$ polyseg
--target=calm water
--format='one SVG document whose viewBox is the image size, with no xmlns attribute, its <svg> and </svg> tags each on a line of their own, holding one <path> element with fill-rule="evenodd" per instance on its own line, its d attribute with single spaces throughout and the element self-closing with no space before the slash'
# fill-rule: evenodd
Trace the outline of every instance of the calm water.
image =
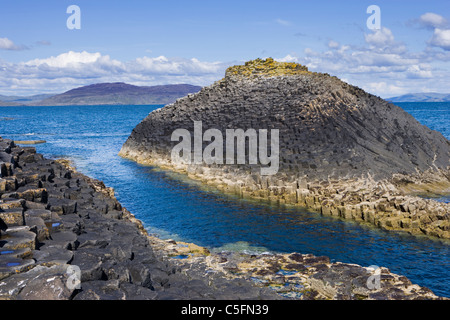
<svg viewBox="0 0 450 320">
<path fill-rule="evenodd" d="M 182 176 L 143 166 L 116 156 L 134 127 L 151 111 L 161 106 L 105 106 L 99 107 L 78 106 L 74 107 L 0 107 L 0 136 L 17 140 L 47 140 L 46 144 L 36 146 L 38 151 L 48 157 L 64 157 L 72 159 L 81 172 L 101 180 L 115 189 L 119 201 L 145 223 L 149 231 L 163 238 L 171 238 L 192 242 L 217 250 L 223 249 L 236 250 L 310 253 L 329 256 L 332 260 L 359 264 L 364 266 L 375 265 L 388 267 L 393 272 L 405 275 L 415 283 L 429 287 L 437 294 L 450 297 L 450 278 L 449 243 L 379 230 L 368 226 L 333 218 L 328 218 L 296 208 L 281 206 L 270 206 L 266 204 L 223 195 L 213 190 L 205 190 L 198 184 L 187 180 Z M 449 139 L 450 103 L 415 103 L 400 105 L 428 127 L 441 131 Z"/>
</svg>

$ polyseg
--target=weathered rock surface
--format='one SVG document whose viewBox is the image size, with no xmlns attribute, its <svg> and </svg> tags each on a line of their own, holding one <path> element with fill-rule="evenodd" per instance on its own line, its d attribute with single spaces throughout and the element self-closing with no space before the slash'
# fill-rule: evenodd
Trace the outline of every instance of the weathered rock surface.
<svg viewBox="0 0 450 320">
<path fill-rule="evenodd" d="M 391 273 L 387 268 L 363 267 L 358 265 L 338 262 L 331 263 L 329 257 L 319 257 L 309 254 L 292 253 L 288 254 L 281 254 L 265 253 L 257 255 L 224 251 L 220 252 L 207 254 L 198 247 L 193 247 L 189 244 L 150 237 L 153 247 L 159 248 L 158 253 L 168 257 L 176 257 L 175 263 L 182 268 L 192 269 L 203 268 L 219 271 L 224 274 L 224 279 L 245 280 L 250 280 L 256 285 L 264 288 L 268 287 L 284 298 L 300 300 L 422 300 L 433 300 L 437 297 L 428 289 L 411 283 L 406 277 Z"/>
<path fill-rule="evenodd" d="M 234 192 L 244 196 L 300 205 L 327 215 L 368 222 L 385 229 L 403 230 L 415 234 L 422 234 L 450 239 L 450 205 L 420 198 L 416 195 L 432 193 L 450 194 L 450 142 L 438 132 L 423 126 L 403 109 L 326 74 L 311 73 L 304 66 L 260 59 L 227 69 L 225 78 L 193 95 L 188 96 L 149 114 L 134 130 L 120 151 L 120 155 L 140 162 L 186 173 L 190 176 L 229 192 Z M 184 129 L 194 133 L 194 121 L 202 121 L 203 131 L 216 128 L 225 136 L 226 129 L 279 129 L 279 169 L 276 175 L 264 176 L 260 174 L 260 164 L 249 164 L 248 151 L 246 164 L 185 164 L 172 162 L 171 151 L 179 141 L 170 141 L 175 129 Z M 203 140 L 203 148 L 211 142 Z"/>
</svg>

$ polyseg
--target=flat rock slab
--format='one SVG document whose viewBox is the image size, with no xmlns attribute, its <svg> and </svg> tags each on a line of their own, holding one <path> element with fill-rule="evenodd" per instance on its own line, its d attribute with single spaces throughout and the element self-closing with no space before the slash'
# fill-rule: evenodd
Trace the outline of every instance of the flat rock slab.
<svg viewBox="0 0 450 320">
<path fill-rule="evenodd" d="M 43 219 L 44 220 L 50 220 L 52 217 L 52 213 L 50 210 L 40 209 L 29 209 L 24 212 L 25 219 L 28 217 L 38 217 Z"/>
<path fill-rule="evenodd" d="M 0 255 L 0 279 L 8 277 L 15 274 L 27 271 L 35 265 L 35 261 L 32 259 L 24 259 L 20 258 L 10 257 L 6 255 Z"/>
<path fill-rule="evenodd" d="M 0 242 L 0 248 L 5 249 L 12 249 L 12 250 L 25 248 L 29 248 L 34 250 L 36 246 L 36 234 L 23 228 L 17 229 L 13 229 L 9 228 L 11 229 L 7 229 L 6 233 L 1 235 Z"/>
<path fill-rule="evenodd" d="M 77 210 L 77 201 L 66 199 L 54 199 L 50 198 L 48 202 L 50 206 L 50 210 L 57 213 L 61 215 L 64 214 L 71 214 L 76 212 Z"/>
<path fill-rule="evenodd" d="M 45 246 L 38 250 L 33 251 L 33 257 L 36 261 L 36 265 L 37 264 L 49 267 L 55 265 L 63 265 L 68 264 L 72 261 L 73 257 L 73 252 L 69 250 L 64 250 L 58 247 L 47 247 Z"/>
<path fill-rule="evenodd" d="M 4 210 L 7 209 L 19 208 L 23 208 L 24 205 L 26 201 L 22 199 L 2 199 L 0 202 L 0 209 Z"/>
<path fill-rule="evenodd" d="M 18 258 L 31 258 L 33 254 L 32 255 L 32 250 L 29 248 L 24 248 L 15 250 L 9 249 L 2 249 L 4 248 L 0 249 L 0 257 L 2 256 L 6 256 Z"/>
<path fill-rule="evenodd" d="M 69 265 L 58 265 L 53 267 L 37 266 L 29 271 L 11 276 L 0 281 L 0 299 L 17 300 L 65 300 L 70 299 L 75 290 L 75 286 L 71 285 L 70 286 L 72 273 L 68 272 Z"/>
<path fill-rule="evenodd" d="M 23 213 L 23 209 L 21 208 L 14 208 L 10 209 L 5 209 L 0 212 L 0 218 L 9 226 L 22 226 L 24 223 Z"/>
<path fill-rule="evenodd" d="M 75 250 L 78 245 L 77 236 L 75 233 L 68 231 L 58 231 L 60 232 L 56 232 L 51 235 L 51 240 L 48 240 L 44 242 L 45 246 L 50 247 L 56 247 L 69 250 Z"/>
</svg>

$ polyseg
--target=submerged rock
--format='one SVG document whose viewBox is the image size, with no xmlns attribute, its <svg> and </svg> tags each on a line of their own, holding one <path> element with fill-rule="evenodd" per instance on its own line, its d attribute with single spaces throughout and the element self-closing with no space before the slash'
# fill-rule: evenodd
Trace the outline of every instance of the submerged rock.
<svg viewBox="0 0 450 320">
<path fill-rule="evenodd" d="M 44 140 L 18 140 L 14 141 L 17 144 L 28 145 L 43 144 L 47 142 Z"/>
</svg>

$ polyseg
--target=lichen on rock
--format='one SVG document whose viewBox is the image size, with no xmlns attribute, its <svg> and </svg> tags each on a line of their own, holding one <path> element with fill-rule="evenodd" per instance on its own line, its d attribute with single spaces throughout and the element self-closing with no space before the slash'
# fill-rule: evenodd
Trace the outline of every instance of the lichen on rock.
<svg viewBox="0 0 450 320">
<path fill-rule="evenodd" d="M 262 59 L 258 58 L 247 62 L 243 65 L 238 65 L 230 67 L 226 70 L 226 77 L 236 77 L 251 78 L 261 76 L 268 77 L 275 76 L 292 75 L 307 74 L 311 74 L 306 66 L 299 64 L 291 62 L 280 62 L 276 61 L 272 58 Z"/>
</svg>

